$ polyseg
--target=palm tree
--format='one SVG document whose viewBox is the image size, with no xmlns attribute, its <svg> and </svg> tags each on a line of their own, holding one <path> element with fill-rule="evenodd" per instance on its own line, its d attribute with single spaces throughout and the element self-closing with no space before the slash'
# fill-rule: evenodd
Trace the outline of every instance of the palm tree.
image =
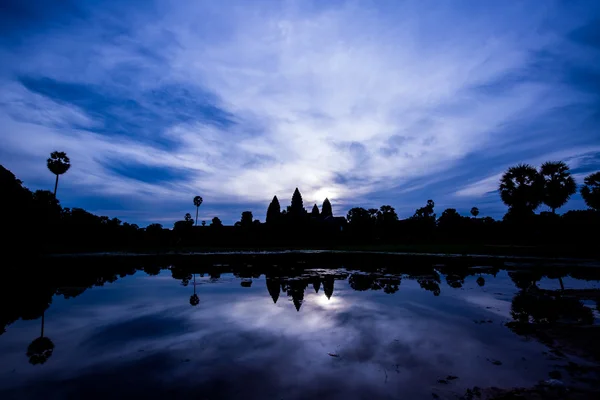
<svg viewBox="0 0 600 400">
<path fill-rule="evenodd" d="M 473 215 L 476 219 L 479 214 L 479 209 L 476 207 L 472 207 L 470 211 L 471 215 Z"/>
<path fill-rule="evenodd" d="M 26 355 L 29 357 L 29 363 L 33 365 L 44 364 L 51 356 L 55 347 L 52 341 L 48 338 L 44 337 L 44 333 L 45 311 L 42 315 L 41 332 L 40 337 L 35 339 L 31 343 L 28 347 Z"/>
<path fill-rule="evenodd" d="M 551 208 L 554 214 L 556 209 L 562 207 L 576 191 L 577 187 L 574 178 L 571 176 L 568 165 L 561 161 L 556 162 L 546 162 L 541 166 L 540 173 L 544 180 L 544 194 L 543 201 L 547 206 Z"/>
<path fill-rule="evenodd" d="M 197 227 L 198 214 L 198 210 L 200 205 L 202 204 L 203 200 L 201 196 L 195 196 L 193 200 L 193 202 L 197 209 L 196 212 L 196 218 L 195 223 Z"/>
<path fill-rule="evenodd" d="M 591 208 L 597 211 L 600 211 L 600 172 L 596 172 L 587 176 L 584 180 L 584 185 L 581 189 L 581 194 L 586 204 Z"/>
<path fill-rule="evenodd" d="M 499 190 L 502 201 L 510 208 L 512 212 L 523 213 L 532 213 L 542 202 L 543 198 L 544 180 L 538 172 L 533 166 L 526 164 L 519 164 L 516 166 L 510 167 L 503 175 L 500 181 Z"/>
<path fill-rule="evenodd" d="M 56 197 L 57 188 L 58 184 L 59 176 L 67 172 L 71 166 L 70 161 L 68 157 L 65 152 L 54 151 L 50 154 L 50 158 L 47 159 L 47 167 L 52 173 L 56 175 L 55 185 L 54 192 L 54 196 Z"/>
</svg>

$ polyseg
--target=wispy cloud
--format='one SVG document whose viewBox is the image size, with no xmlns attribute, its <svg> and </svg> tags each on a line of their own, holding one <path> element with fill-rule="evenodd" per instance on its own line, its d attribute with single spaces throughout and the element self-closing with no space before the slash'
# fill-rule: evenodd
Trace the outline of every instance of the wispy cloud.
<svg viewBox="0 0 600 400">
<path fill-rule="evenodd" d="M 158 1 L 133 6 L 114 2 L 88 9 L 76 2 L 59 15 L 9 14 L 24 20 L 7 28 L 7 38 L 0 43 L 0 56 L 8 61 L 0 70 L 1 161 L 34 188 L 50 185 L 43 160 L 55 147 L 69 152 L 74 166 L 61 184 L 63 202 L 76 205 L 92 193 L 138 204 L 117 213 L 143 223 L 185 213 L 195 193 L 203 195 L 205 215 L 220 215 L 231 223 L 243 209 L 250 209 L 261 219 L 273 194 L 285 200 L 297 185 L 309 204 L 331 197 L 335 213 L 345 213 L 349 205 L 391 204 L 404 211 L 434 197 L 439 204 L 474 202 L 497 185 L 498 174 L 514 162 L 551 158 L 559 149 L 569 159 L 597 153 L 600 95 L 598 90 L 600 50 L 594 20 L 600 16 L 600 7 L 549 2 L 542 8 L 535 4 L 380 2 L 343 1 L 330 5 L 301 1 L 209 3 Z M 45 23 L 27 24 L 28 18 L 42 19 Z M 488 212 L 498 215 L 500 200 Z"/>
</svg>

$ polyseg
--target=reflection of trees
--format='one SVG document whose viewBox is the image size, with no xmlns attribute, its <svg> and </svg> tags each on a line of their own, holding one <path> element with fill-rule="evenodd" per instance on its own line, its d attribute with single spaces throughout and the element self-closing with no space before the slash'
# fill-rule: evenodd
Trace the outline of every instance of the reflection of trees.
<svg viewBox="0 0 600 400">
<path fill-rule="evenodd" d="M 441 291 L 439 285 L 441 281 L 440 276 L 436 271 L 431 275 L 427 276 L 418 278 L 417 281 L 422 289 L 433 292 L 434 296 L 439 296 Z"/>
<path fill-rule="evenodd" d="M 453 273 L 454 274 L 448 274 L 446 277 L 446 281 L 449 286 L 453 288 L 461 288 L 464 283 L 464 276 Z"/>
<path fill-rule="evenodd" d="M 518 288 L 522 290 L 526 290 L 532 287 L 536 287 L 536 282 L 542 278 L 541 274 L 535 271 L 512 271 L 508 273 L 509 276 L 516 286 Z"/>
<path fill-rule="evenodd" d="M 52 341 L 48 338 L 44 336 L 45 312 L 43 312 L 41 320 L 41 330 L 40 337 L 35 339 L 31 343 L 28 347 L 26 355 L 29 359 L 29 363 L 33 365 L 43 364 L 52 356 L 54 348 L 55 347 Z"/>
<path fill-rule="evenodd" d="M 483 287 L 485 284 L 485 279 L 481 276 L 479 276 L 476 281 L 476 283 L 479 285 L 477 286 Z"/>
<path fill-rule="evenodd" d="M 567 297 L 556 294 L 543 291 L 533 290 L 528 291 L 522 290 L 513 299 L 511 307 L 511 314 L 514 320 L 519 323 L 553 324 L 559 321 L 581 324 L 592 324 L 594 319 L 592 310 L 584 305 L 581 301 L 573 297 Z"/>
<path fill-rule="evenodd" d="M 197 306 L 199 303 L 199 298 L 197 294 L 196 293 L 196 285 L 195 274 L 193 274 L 193 294 L 190 298 L 190 305 L 195 306 Z"/>
<path fill-rule="evenodd" d="M 154 276 L 159 274 L 161 270 L 161 267 L 156 265 L 148 265 L 143 267 L 143 271 L 150 276 Z"/>
<path fill-rule="evenodd" d="M 358 291 L 373 290 L 379 290 L 383 289 L 384 292 L 388 294 L 393 294 L 399 290 L 400 281 L 400 277 L 382 277 L 379 275 L 373 274 L 353 273 L 349 278 L 349 286 Z"/>
<path fill-rule="evenodd" d="M 181 284 L 184 286 L 187 286 L 192 278 L 192 274 L 187 270 L 181 268 L 173 267 L 171 270 L 172 278 L 179 280 L 181 280 Z"/>
<path fill-rule="evenodd" d="M 349 284 L 351 288 L 357 291 L 375 290 L 379 289 L 376 283 L 374 275 L 368 274 L 357 273 L 353 273 L 349 278 Z"/>
</svg>

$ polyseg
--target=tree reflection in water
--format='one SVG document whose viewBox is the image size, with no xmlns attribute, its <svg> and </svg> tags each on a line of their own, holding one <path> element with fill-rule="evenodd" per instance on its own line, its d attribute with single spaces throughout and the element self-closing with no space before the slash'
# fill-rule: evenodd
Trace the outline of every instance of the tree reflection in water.
<svg viewBox="0 0 600 400">
<path fill-rule="evenodd" d="M 471 288 L 483 288 L 488 280 L 495 278 L 502 265 L 472 268 L 470 264 L 462 264 L 455 261 L 447 264 L 418 263 L 410 267 L 400 267 L 364 268 L 357 266 L 347 269 L 339 265 L 320 262 L 313 266 L 309 263 L 261 262 L 257 259 L 226 264 L 188 259 L 171 262 L 163 259 L 164 267 L 160 267 L 161 259 L 151 259 L 142 266 L 132 266 L 132 259 L 116 258 L 109 263 L 103 258 L 86 258 L 86 268 L 80 268 L 81 260 L 74 257 L 37 271 L 33 290 L 22 283 L 30 281 L 31 272 L 24 269 L 10 269 L 0 283 L 0 335 L 16 319 L 41 319 L 41 334 L 28 347 L 26 353 L 30 363 L 38 365 L 46 363 L 53 353 L 55 347 L 51 339 L 44 335 L 45 313 L 55 295 L 62 296 L 66 299 L 77 297 L 90 288 L 112 282 L 141 270 L 152 277 L 168 269 L 173 278 L 184 286 L 193 285 L 193 293 L 189 299 L 189 305 L 196 307 L 200 302 L 196 289 L 196 274 L 211 277 L 202 284 L 212 284 L 220 281 L 222 274 L 232 274 L 239 279 L 242 287 L 251 287 L 253 280 L 264 276 L 267 292 L 275 305 L 284 293 L 298 312 L 302 311 L 306 290 L 310 287 L 317 295 L 322 289 L 327 302 L 334 294 L 335 281 L 346 281 L 351 289 L 358 291 L 380 291 L 387 294 L 397 293 L 401 288 L 401 280 L 416 281 L 419 287 L 439 297 L 443 290 L 463 288 L 466 284 Z M 547 267 L 508 271 L 508 275 L 518 290 L 512 301 L 511 312 L 513 320 L 508 326 L 518 333 L 530 332 L 533 325 L 549 325 L 572 324 L 581 326 L 593 324 L 594 318 L 592 309 L 584 305 L 576 293 L 563 285 L 562 278 L 567 275 L 577 279 L 600 279 L 600 273 L 590 268 L 571 268 L 567 270 Z M 561 290 L 553 291 L 539 289 L 537 283 L 544 277 L 559 280 Z M 598 305 L 600 299 L 595 291 L 593 297 L 586 297 Z M 442 280 L 448 285 L 443 287 Z"/>
</svg>

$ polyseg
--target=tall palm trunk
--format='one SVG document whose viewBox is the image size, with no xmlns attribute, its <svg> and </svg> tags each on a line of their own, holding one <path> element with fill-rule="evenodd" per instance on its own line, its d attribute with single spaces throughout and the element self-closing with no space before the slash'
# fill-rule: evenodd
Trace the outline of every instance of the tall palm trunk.
<svg viewBox="0 0 600 400">
<path fill-rule="evenodd" d="M 56 199 L 57 188 L 58 184 L 59 176 L 57 173 L 56 176 L 54 191 L 54 196 Z"/>
<path fill-rule="evenodd" d="M 198 215 L 198 211 L 199 207 L 197 205 L 196 218 L 195 225 L 197 226 Z"/>
</svg>

